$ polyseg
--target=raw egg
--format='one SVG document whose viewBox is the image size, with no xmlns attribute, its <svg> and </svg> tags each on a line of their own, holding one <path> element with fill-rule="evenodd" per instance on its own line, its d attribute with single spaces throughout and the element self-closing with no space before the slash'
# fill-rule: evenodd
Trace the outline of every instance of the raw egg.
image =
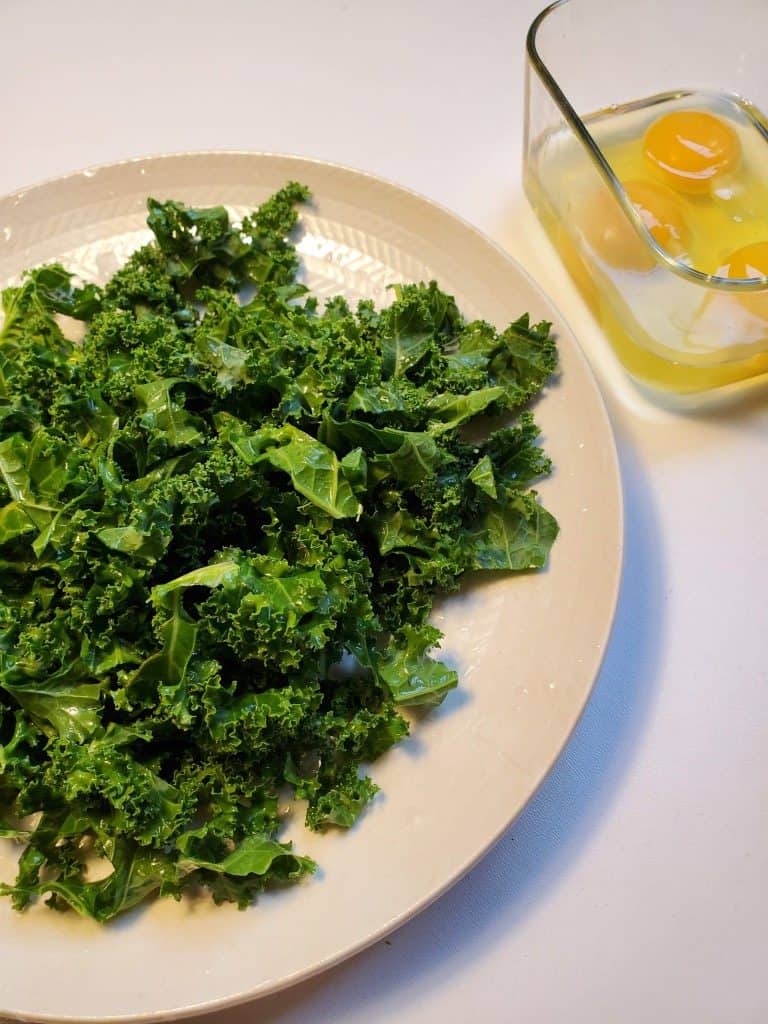
<svg viewBox="0 0 768 1024">
<path fill-rule="evenodd" d="M 718 272 L 722 276 L 745 279 L 753 278 L 768 277 L 768 241 L 746 245 L 733 252 Z M 758 330 L 758 339 L 765 343 L 768 332 L 768 288 L 755 291 L 749 291 L 737 296 L 726 292 L 724 297 L 731 302 L 731 310 L 735 303 L 749 314 L 750 322 L 749 327 L 751 331 Z"/>
<path fill-rule="evenodd" d="M 689 237 L 689 231 L 676 198 L 670 190 L 650 182 L 638 181 L 624 182 L 624 190 L 640 215 L 646 227 L 659 245 L 670 254 L 677 257 L 685 253 Z"/>
<path fill-rule="evenodd" d="M 721 275 L 731 278 L 747 279 L 752 278 L 768 277 L 768 241 L 746 245 L 732 253 L 720 271 Z"/>
<path fill-rule="evenodd" d="M 647 272 L 653 269 L 656 261 L 651 250 L 637 233 L 616 199 L 602 188 L 592 196 L 582 212 L 581 223 L 584 235 L 595 255 L 613 268 Z M 635 207 L 649 232 L 660 246 L 672 255 L 679 258 L 685 251 L 690 234 L 676 197 L 669 189 L 655 183 L 637 180 L 624 182 L 623 187 L 628 197 Z"/>
<path fill-rule="evenodd" d="M 644 158 L 667 184 L 681 192 L 692 194 L 708 193 L 716 179 L 735 168 L 740 161 L 740 144 L 735 131 L 726 121 L 708 112 L 700 110 L 680 110 L 664 115 L 652 123 L 646 132 L 643 141 Z"/>
</svg>

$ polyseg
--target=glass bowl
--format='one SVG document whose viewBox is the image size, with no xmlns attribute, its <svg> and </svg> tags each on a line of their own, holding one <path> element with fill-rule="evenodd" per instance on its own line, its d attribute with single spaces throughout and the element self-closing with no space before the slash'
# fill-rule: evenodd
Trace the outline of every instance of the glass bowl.
<svg viewBox="0 0 768 1024">
<path fill-rule="evenodd" d="M 753 177 L 759 207 L 768 219 L 768 123 L 759 108 L 768 100 L 763 49 L 758 41 L 768 36 L 768 7 L 763 0 L 732 0 L 727 4 L 675 5 L 666 0 L 648 0 L 641 4 L 619 4 L 609 0 L 560 0 L 544 10 L 531 25 L 527 40 L 524 184 L 527 195 L 558 252 L 629 374 L 638 382 L 657 391 L 688 395 L 768 380 L 768 277 L 729 277 L 726 265 L 701 269 L 661 246 L 649 223 L 623 186 L 618 164 L 612 161 L 609 144 L 617 128 L 641 132 L 663 112 L 701 107 L 734 123 L 741 142 L 741 164 Z M 730 201 L 743 186 L 712 192 L 709 202 Z M 692 209 L 705 208 L 702 198 L 693 196 Z"/>
</svg>

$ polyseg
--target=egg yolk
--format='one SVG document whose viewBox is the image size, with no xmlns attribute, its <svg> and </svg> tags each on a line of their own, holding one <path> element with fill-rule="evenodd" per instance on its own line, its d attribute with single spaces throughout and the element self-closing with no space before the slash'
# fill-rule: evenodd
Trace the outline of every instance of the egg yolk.
<svg viewBox="0 0 768 1024">
<path fill-rule="evenodd" d="M 632 181 L 624 183 L 625 192 L 639 213 L 646 227 L 657 243 L 672 256 L 680 256 L 685 252 L 689 238 L 689 232 L 676 198 L 667 188 L 649 182 Z"/>
<path fill-rule="evenodd" d="M 738 324 L 741 332 L 746 335 L 748 329 L 753 332 L 747 340 L 760 343 L 763 347 L 768 341 L 768 288 L 739 294 L 731 293 L 718 293 L 712 297 L 713 308 L 717 302 L 717 308 L 726 310 L 729 324 Z M 768 240 L 744 246 L 732 253 L 724 265 L 719 268 L 718 275 L 743 279 L 768 277 Z M 739 314 L 748 313 L 749 318 L 746 322 L 739 319 Z"/>
<path fill-rule="evenodd" d="M 584 236 L 596 256 L 613 268 L 647 272 L 653 269 L 656 261 L 650 248 L 637 233 L 618 202 L 606 190 L 602 189 L 592 195 L 581 212 L 580 222 Z M 660 246 L 675 257 L 684 253 L 690 235 L 675 195 L 661 185 L 641 181 L 629 181 L 622 184 L 626 194 L 637 210 L 649 231 Z"/>
<path fill-rule="evenodd" d="M 648 129 L 643 140 L 644 157 L 667 184 L 684 193 L 693 194 L 709 192 L 714 180 L 724 173 L 736 167 L 740 158 L 740 145 L 735 132 L 724 120 L 704 111 L 685 110 L 670 113 L 657 119 Z"/>
<path fill-rule="evenodd" d="M 732 253 L 721 270 L 722 275 L 731 278 L 747 279 L 751 278 L 768 277 L 768 241 L 751 244 L 743 247 Z"/>
</svg>

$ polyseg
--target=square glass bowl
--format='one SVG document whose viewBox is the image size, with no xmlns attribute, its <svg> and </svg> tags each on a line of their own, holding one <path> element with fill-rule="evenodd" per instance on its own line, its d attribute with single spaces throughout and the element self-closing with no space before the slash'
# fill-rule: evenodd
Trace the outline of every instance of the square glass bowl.
<svg viewBox="0 0 768 1024">
<path fill-rule="evenodd" d="M 527 41 L 526 106 L 524 184 L 527 195 L 571 275 L 632 378 L 656 391 L 694 397 L 768 381 L 768 276 L 734 277 L 734 263 L 702 269 L 662 247 L 653 233 L 652 222 L 631 200 L 610 147 L 623 138 L 641 139 L 646 127 L 662 114 L 676 110 L 706 110 L 734 125 L 740 144 L 740 166 L 750 171 L 749 203 L 765 217 L 765 226 L 735 205 L 725 208 L 740 239 L 768 245 L 768 123 L 759 110 L 768 101 L 763 40 L 768 39 L 768 4 L 763 0 L 736 0 L 676 5 L 667 0 L 621 3 L 611 0 L 560 0 L 544 10 L 532 24 Z M 726 175 L 721 191 L 690 199 L 687 212 L 695 230 L 697 217 L 714 202 L 739 200 L 744 186 Z M 729 239 L 723 235 L 723 260 Z"/>
</svg>

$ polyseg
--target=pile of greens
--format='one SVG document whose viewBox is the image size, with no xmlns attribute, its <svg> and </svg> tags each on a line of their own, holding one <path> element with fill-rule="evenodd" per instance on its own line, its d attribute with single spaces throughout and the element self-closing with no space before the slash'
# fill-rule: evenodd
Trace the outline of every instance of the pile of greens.
<svg viewBox="0 0 768 1024">
<path fill-rule="evenodd" d="M 435 595 L 454 590 L 468 569 L 523 570 L 542 566 L 558 528 L 528 485 L 548 469 L 527 404 L 539 392 L 557 362 L 548 324 L 519 319 L 500 334 L 486 322 L 464 322 L 453 300 L 433 283 L 396 286 L 388 309 L 335 297 L 321 309 L 296 278 L 299 260 L 288 239 L 308 190 L 292 182 L 236 226 L 223 208 L 197 209 L 150 199 L 148 224 L 156 240 L 137 251 L 104 287 L 78 286 L 59 264 L 38 268 L 3 293 L 0 367 L 0 835 L 24 843 L 15 883 L 1 886 L 19 909 L 38 897 L 104 921 L 154 894 L 175 896 L 204 885 L 216 900 L 247 904 L 267 885 L 294 881 L 315 867 L 279 840 L 278 796 L 286 789 L 306 803 L 309 828 L 350 827 L 377 790 L 361 769 L 409 732 L 402 706 L 437 704 L 457 682 L 456 673 L 429 655 L 441 635 L 427 620 Z M 473 418 L 514 413 L 511 423 L 471 443 L 464 428 Z M 84 861 L 106 857 L 114 870 L 89 882 Z M 72 318 L 86 323 L 84 340 L 73 343 Z"/>
</svg>

